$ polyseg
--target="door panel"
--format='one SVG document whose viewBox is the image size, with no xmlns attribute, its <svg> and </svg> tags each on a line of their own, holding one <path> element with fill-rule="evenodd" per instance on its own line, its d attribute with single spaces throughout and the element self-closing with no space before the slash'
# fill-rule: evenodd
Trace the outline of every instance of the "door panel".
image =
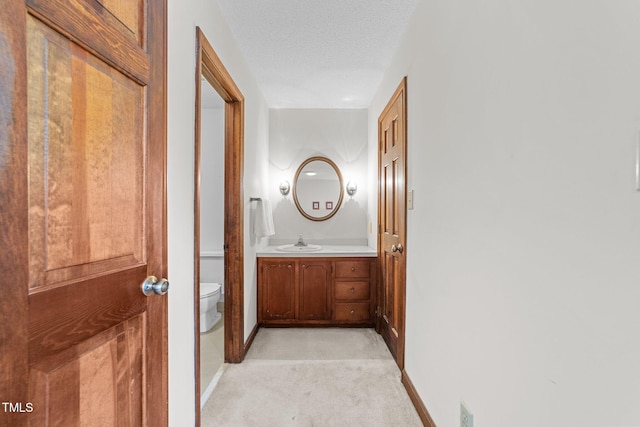
<svg viewBox="0 0 640 427">
<path fill-rule="evenodd" d="M 331 318 L 331 261 L 313 261 L 309 262 L 305 261 L 300 267 L 300 273 L 301 277 L 300 284 L 299 310 L 298 317 L 299 320 L 327 320 Z"/>
<path fill-rule="evenodd" d="M 164 10 L 161 0 L 148 0 L 147 9 L 142 11 L 143 21 L 137 25 L 142 34 L 137 35 L 117 18 L 118 11 L 108 9 L 106 5 L 102 5 L 95 0 L 26 0 L 30 15 L 34 15 L 65 36 L 85 47 L 87 51 L 96 52 L 108 63 L 114 64 L 125 73 L 132 76 L 141 83 L 148 83 L 151 75 L 149 55 L 155 48 L 157 43 L 146 45 L 145 29 L 154 32 L 154 41 L 163 41 L 164 35 L 160 34 L 160 28 L 155 27 L 157 18 L 164 19 Z M 131 2 L 142 6 L 146 0 L 135 0 Z M 118 0 L 112 3 L 123 4 L 128 0 Z M 156 16 L 156 11 L 161 14 Z"/>
<path fill-rule="evenodd" d="M 264 262 L 262 269 L 264 274 L 263 287 L 263 308 L 262 318 L 266 320 L 274 320 L 295 319 L 296 285 L 296 276 L 295 267 L 292 262 Z"/>
<path fill-rule="evenodd" d="M 143 108 L 145 89 L 102 61 L 33 18 L 28 16 L 28 89 L 30 201 L 30 287 L 33 288 L 145 262 L 146 243 L 143 205 L 145 193 L 143 185 L 144 172 L 145 120 Z"/>
<path fill-rule="evenodd" d="M 379 300 L 377 328 L 382 335 L 400 367 L 404 365 L 404 323 L 405 277 L 406 215 L 405 196 L 406 166 L 406 78 L 398 88 L 379 118 L 379 174 L 380 184 L 379 219 L 380 224 L 379 245 L 380 275 Z"/>
<path fill-rule="evenodd" d="M 144 32 L 144 0 L 98 0 L 104 7 L 108 11 L 134 35 L 138 41 L 142 43 Z"/>
<path fill-rule="evenodd" d="M 0 132 L 0 173 L 3 182 L 17 182 L 15 186 L 0 185 L 0 210 L 2 222 L 15 227 L 9 237 L 12 250 L 0 252 L 0 267 L 5 274 L 2 288 L 12 297 L 11 304 L 0 300 L 1 317 L 11 320 L 9 339 L 0 341 L 2 365 L 10 363 L 12 375 L 2 375 L 0 394 L 23 408 L 29 403 L 33 410 L 16 415 L 0 411 L 0 425 L 111 425 L 126 426 L 167 425 L 167 298 L 142 296 L 141 285 L 147 276 L 166 276 L 165 180 L 166 174 L 165 48 L 166 18 L 164 0 L 9 0 L 0 13 L 0 84 L 2 128 L 10 125 L 11 133 Z M 9 329 L 0 325 L 0 335 L 4 336 Z"/>
<path fill-rule="evenodd" d="M 56 355 L 44 359 L 33 366 L 30 375 L 31 401 L 36 409 L 30 421 L 32 425 L 54 425 L 67 426 L 112 425 L 135 426 L 143 425 L 143 417 L 141 397 L 143 393 L 143 354 L 144 344 L 143 334 L 146 318 L 143 314 L 130 319 Z"/>
</svg>

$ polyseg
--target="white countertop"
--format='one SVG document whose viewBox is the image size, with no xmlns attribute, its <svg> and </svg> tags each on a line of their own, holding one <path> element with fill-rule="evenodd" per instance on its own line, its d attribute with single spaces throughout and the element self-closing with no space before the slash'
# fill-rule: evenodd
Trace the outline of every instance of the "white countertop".
<svg viewBox="0 0 640 427">
<path fill-rule="evenodd" d="M 345 245 L 323 245 L 321 250 L 310 252 L 285 252 L 277 249 L 278 246 L 268 246 L 257 251 L 257 257 L 377 257 L 377 250 L 364 245 L 353 246 Z"/>
</svg>

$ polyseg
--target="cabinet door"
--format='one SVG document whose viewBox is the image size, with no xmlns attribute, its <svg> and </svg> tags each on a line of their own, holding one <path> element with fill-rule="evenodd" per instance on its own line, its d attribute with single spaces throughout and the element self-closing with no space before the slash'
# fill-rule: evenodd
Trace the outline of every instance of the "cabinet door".
<svg viewBox="0 0 640 427">
<path fill-rule="evenodd" d="M 300 268 L 299 309 L 298 320 L 327 320 L 331 318 L 331 261 L 326 261 L 302 260 Z"/>
<path fill-rule="evenodd" d="M 262 305 L 262 318 L 265 320 L 287 320 L 295 318 L 295 262 L 286 261 L 264 261 L 262 269 L 263 279 L 261 283 Z"/>
</svg>

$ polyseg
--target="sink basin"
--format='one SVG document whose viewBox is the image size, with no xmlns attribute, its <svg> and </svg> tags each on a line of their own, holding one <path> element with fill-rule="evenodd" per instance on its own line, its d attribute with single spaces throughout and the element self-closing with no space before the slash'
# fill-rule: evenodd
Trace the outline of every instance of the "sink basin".
<svg viewBox="0 0 640 427">
<path fill-rule="evenodd" d="M 288 245 L 283 245 L 276 247 L 276 250 L 283 252 L 291 252 L 295 253 L 300 252 L 313 252 L 321 250 L 323 246 L 310 244 L 306 246 L 296 246 L 293 244 L 286 244 Z"/>
</svg>

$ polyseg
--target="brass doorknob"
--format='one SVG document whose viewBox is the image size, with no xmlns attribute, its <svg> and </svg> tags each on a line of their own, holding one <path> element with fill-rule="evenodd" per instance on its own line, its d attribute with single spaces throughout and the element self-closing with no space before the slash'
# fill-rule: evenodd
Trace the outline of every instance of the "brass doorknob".
<svg viewBox="0 0 640 427">
<path fill-rule="evenodd" d="M 402 244 L 398 244 L 397 249 L 398 252 L 403 253 L 403 251 L 404 249 Z"/>
<path fill-rule="evenodd" d="M 392 245 L 391 248 L 392 252 L 397 252 L 398 250 L 399 249 L 395 246 L 397 245 Z"/>
</svg>

